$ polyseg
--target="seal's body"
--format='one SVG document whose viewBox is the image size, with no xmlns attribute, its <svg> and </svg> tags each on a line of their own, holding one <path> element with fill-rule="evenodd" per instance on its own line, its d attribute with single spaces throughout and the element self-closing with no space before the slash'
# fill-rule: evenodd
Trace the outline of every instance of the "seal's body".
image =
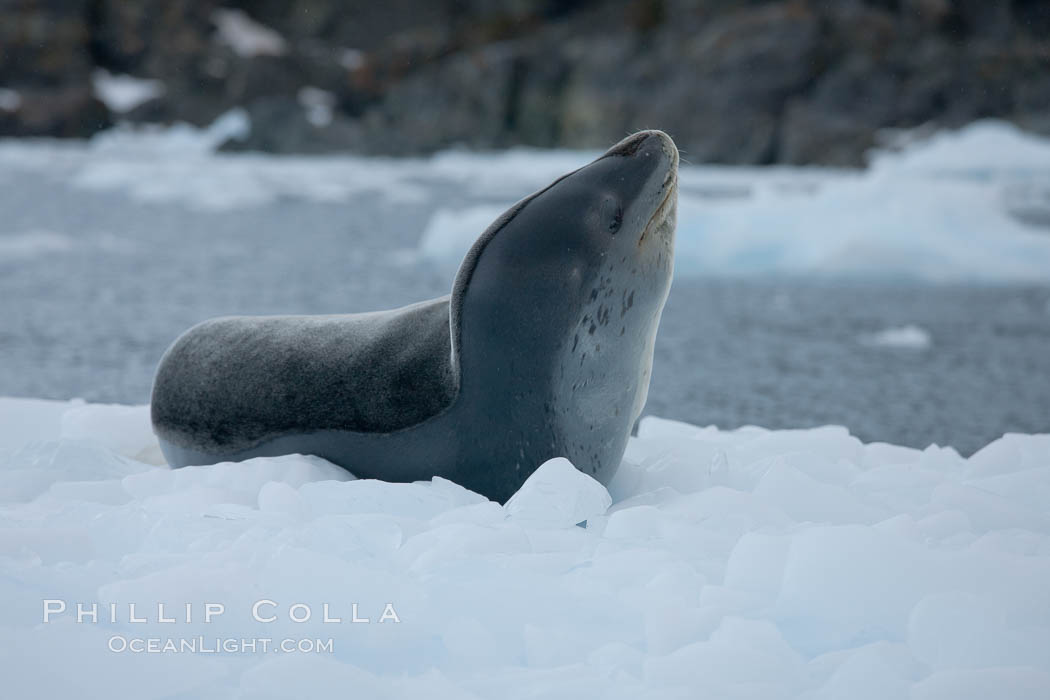
<svg viewBox="0 0 1050 700">
<path fill-rule="evenodd" d="M 655 130 L 629 136 L 597 160 L 516 204 L 481 234 L 460 267 L 451 295 L 396 310 L 354 315 L 216 318 L 183 333 L 162 358 L 153 387 L 152 420 L 165 456 L 174 467 L 294 453 L 315 454 L 341 465 L 360 477 L 404 482 L 442 476 L 498 501 L 506 501 L 541 463 L 557 455 L 569 458 L 578 468 L 606 484 L 620 463 L 631 427 L 645 404 L 657 327 L 672 276 L 678 154 L 669 137 Z"/>
</svg>

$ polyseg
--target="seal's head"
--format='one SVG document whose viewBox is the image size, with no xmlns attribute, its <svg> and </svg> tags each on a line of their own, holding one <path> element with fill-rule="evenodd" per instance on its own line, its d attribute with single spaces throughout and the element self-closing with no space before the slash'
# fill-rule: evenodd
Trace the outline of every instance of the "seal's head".
<svg viewBox="0 0 1050 700">
<path fill-rule="evenodd" d="M 645 402 L 657 325 L 671 283 L 679 155 L 671 139 L 664 132 L 643 131 L 626 138 L 590 164 L 563 177 L 509 209 L 481 235 L 459 269 L 451 301 L 452 359 L 462 392 L 481 393 L 497 402 L 490 410 L 510 410 L 528 404 L 532 386 L 548 387 L 544 409 L 562 434 L 600 430 L 608 432 L 611 452 L 589 449 L 590 454 L 565 454 L 580 468 L 596 475 L 614 459 L 617 465 L 630 428 Z"/>
<path fill-rule="evenodd" d="M 645 301 L 636 295 L 634 303 L 662 306 L 671 281 L 677 196 L 678 151 L 670 137 L 660 130 L 647 130 L 629 136 L 588 165 L 562 177 L 544 189 L 518 202 L 501 216 L 479 237 L 460 267 L 453 290 L 452 309 L 454 331 L 467 305 L 502 306 L 511 310 L 522 296 L 529 295 L 533 308 L 548 302 L 575 306 L 576 296 L 608 293 L 605 273 L 626 269 L 648 290 Z M 527 319 L 519 318 L 515 327 L 529 332 Z M 551 309 L 542 309 L 539 314 L 549 323 Z M 500 322 L 497 331 L 512 332 Z M 453 333 L 453 343 L 461 340 Z"/>
</svg>

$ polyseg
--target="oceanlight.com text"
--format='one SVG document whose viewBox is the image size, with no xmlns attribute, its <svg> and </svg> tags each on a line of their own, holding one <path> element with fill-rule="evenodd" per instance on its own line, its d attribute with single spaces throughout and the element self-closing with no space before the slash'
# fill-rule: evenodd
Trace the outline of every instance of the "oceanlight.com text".
<svg viewBox="0 0 1050 700">
<path fill-rule="evenodd" d="M 126 637 L 122 635 L 113 635 L 107 642 L 108 650 L 115 653 L 150 654 L 170 653 L 219 654 L 290 653 L 334 653 L 334 639 L 286 638 L 282 639 L 264 638 L 227 638 L 202 636 L 181 638 L 156 638 Z"/>
</svg>

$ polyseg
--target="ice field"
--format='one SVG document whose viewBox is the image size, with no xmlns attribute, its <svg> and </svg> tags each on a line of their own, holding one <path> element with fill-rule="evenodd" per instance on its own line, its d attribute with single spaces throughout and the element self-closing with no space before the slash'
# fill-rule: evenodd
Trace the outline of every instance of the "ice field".
<svg viewBox="0 0 1050 700">
<path fill-rule="evenodd" d="M 680 276 L 789 276 L 983 282 L 1044 282 L 1050 281 L 1050 235 L 1025 223 L 1050 224 L 1050 143 L 999 122 L 975 123 L 957 132 L 943 132 L 894 152 L 877 152 L 868 170 L 858 173 L 811 168 L 737 168 L 684 166 L 680 172 L 679 218 L 676 245 L 676 273 Z M 479 206 L 462 209 L 443 209 L 434 214 L 420 241 L 420 253 L 429 258 L 456 265 L 477 234 L 503 210 L 501 206 Z M 529 167 L 527 152 L 495 159 L 500 177 L 478 178 L 479 183 L 506 181 L 501 173 L 534 171 L 553 158 L 539 159 Z M 455 156 L 446 155 L 437 162 L 456 163 Z M 469 172 L 470 160 L 460 163 Z"/>
<path fill-rule="evenodd" d="M 899 135 L 895 149 L 872 152 L 870 168 L 860 172 L 816 168 L 691 166 L 683 153 L 675 272 L 680 276 L 742 276 L 773 275 L 836 278 L 852 277 L 977 282 L 1047 283 L 1050 268 L 1050 141 L 990 119 L 950 132 Z M 513 202 L 599 154 L 521 149 L 482 154 L 451 150 L 426 158 L 390 159 L 347 156 L 279 157 L 262 154 L 215 154 L 216 146 L 249 130 L 247 116 L 234 109 L 205 130 L 181 125 L 161 129 L 120 127 L 97 135 L 88 143 L 0 140 L 0 183 L 21 171 L 47 174 L 51 179 L 90 192 L 119 191 L 142 203 L 178 203 L 199 211 L 218 212 L 250 208 L 289 198 L 331 204 L 362 194 L 404 205 L 427 200 L 435 184 L 451 185 L 458 196 L 445 196 L 448 205 L 433 211 L 416 244 L 386 251 L 400 265 L 420 259 L 455 265 L 482 229 Z M 0 242 L 0 258 L 23 258 L 71 249 L 77 245 L 68 235 L 44 230 L 5 230 Z M 18 227 L 17 217 L 4 228 Z"/>
<path fill-rule="evenodd" d="M 405 485 L 359 480 L 321 459 L 295 456 L 172 471 L 160 463 L 145 407 L 2 399 L 0 409 L 0 637 L 6 698 L 286 698 L 343 695 L 366 698 L 944 698 L 1047 698 L 1050 683 L 1050 436 L 1007 435 L 965 460 L 950 448 L 913 449 L 860 442 L 839 426 L 789 432 L 747 428 L 727 432 L 646 418 L 609 490 L 560 460 L 549 461 L 504 508 L 442 479 Z M 224 639 L 332 640 L 323 651 L 220 651 Z M 152 639 L 156 649 L 194 639 L 220 652 L 130 651 Z M 204 624 L 205 604 L 222 605 L 225 611 Z M 76 603 L 97 614 L 76 621 Z"/>
</svg>

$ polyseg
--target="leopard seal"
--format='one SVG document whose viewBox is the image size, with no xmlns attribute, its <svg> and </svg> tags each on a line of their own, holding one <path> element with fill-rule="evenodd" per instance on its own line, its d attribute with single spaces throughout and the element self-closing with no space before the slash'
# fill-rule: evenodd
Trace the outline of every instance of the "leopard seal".
<svg viewBox="0 0 1050 700">
<path fill-rule="evenodd" d="M 151 402 L 152 425 L 168 463 L 176 467 L 295 453 L 320 455 L 360 477 L 405 482 L 441 476 L 504 503 L 540 464 L 552 457 L 565 456 L 580 470 L 607 484 L 619 465 L 631 430 L 646 401 L 658 324 L 672 279 L 679 154 L 670 136 L 652 129 L 629 136 L 595 160 L 513 205 L 481 234 L 461 263 L 450 295 L 393 310 L 348 315 L 229 317 L 208 320 L 183 333 L 164 354 L 155 376 Z"/>
</svg>

